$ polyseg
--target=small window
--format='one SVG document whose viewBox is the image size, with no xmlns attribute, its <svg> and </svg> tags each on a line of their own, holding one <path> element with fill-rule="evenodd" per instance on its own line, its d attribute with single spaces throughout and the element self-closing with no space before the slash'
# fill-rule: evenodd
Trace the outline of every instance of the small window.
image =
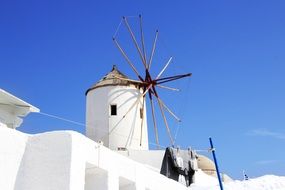
<svg viewBox="0 0 285 190">
<path fill-rule="evenodd" d="M 117 105 L 112 105 L 110 106 L 111 116 L 116 115 L 117 115 Z"/>
<path fill-rule="evenodd" d="M 143 113 L 144 115 L 143 111 L 143 108 L 140 108 L 140 118 L 143 119 Z"/>
</svg>

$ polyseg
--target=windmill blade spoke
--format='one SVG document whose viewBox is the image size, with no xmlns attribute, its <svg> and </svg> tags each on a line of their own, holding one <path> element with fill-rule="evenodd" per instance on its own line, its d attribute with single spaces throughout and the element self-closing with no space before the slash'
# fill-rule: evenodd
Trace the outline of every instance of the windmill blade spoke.
<svg viewBox="0 0 285 190">
<path fill-rule="evenodd" d="M 114 78 L 122 80 L 131 82 L 135 83 L 142 84 L 146 85 L 147 83 L 140 81 L 126 78 L 119 77 L 115 75 L 113 75 Z"/>
<path fill-rule="evenodd" d="M 137 96 L 129 103 L 130 107 L 129 106 L 121 119 L 120 117 L 120 122 L 135 108 L 136 112 L 139 108 L 141 118 L 140 129 L 140 146 L 142 146 L 144 139 L 143 133 L 146 126 L 145 120 L 144 122 L 145 115 L 146 93 L 150 94 L 149 95 L 154 129 L 157 148 L 159 148 L 159 139 L 158 128 L 156 119 L 155 108 L 154 109 L 156 103 L 153 97 L 156 97 L 157 103 L 159 107 L 163 121 L 167 131 L 172 146 L 174 145 L 176 137 L 173 139 L 166 115 L 170 114 L 174 118 L 179 122 L 181 122 L 180 118 L 160 99 L 157 92 L 156 87 L 163 88 L 169 90 L 176 91 L 180 91 L 180 89 L 167 86 L 163 85 L 163 83 L 174 81 L 186 77 L 190 77 L 192 73 L 164 77 L 162 76 L 172 61 L 173 57 L 169 57 L 167 61 L 163 67 L 155 78 L 151 76 L 149 71 L 152 65 L 154 59 L 154 55 L 157 47 L 157 43 L 159 32 L 157 29 L 152 43 L 152 47 L 151 52 L 147 52 L 145 44 L 145 40 L 143 28 L 143 20 L 141 15 L 139 15 L 139 34 L 135 35 L 132 24 L 129 21 L 127 17 L 123 17 L 114 35 L 113 40 L 116 46 L 119 50 L 127 62 L 131 67 L 133 71 L 137 75 L 138 79 L 135 80 L 117 76 L 113 76 L 114 79 L 119 79 L 123 81 L 131 82 L 140 88 L 142 88 Z M 142 78 L 137 69 L 128 56 L 124 48 L 123 49 L 116 39 L 117 33 L 123 22 L 131 38 L 131 43 L 133 43 L 145 68 L 145 74 Z M 111 132 L 115 129 L 113 129 L 109 132 Z M 141 104 L 141 100 L 143 101 Z M 166 114 L 165 112 L 169 112 Z"/>
<path fill-rule="evenodd" d="M 155 50 L 156 46 L 156 44 L 158 36 L 158 30 L 157 30 L 155 35 L 155 39 L 154 40 L 152 49 L 151 54 L 148 65 L 148 69 L 150 69 L 152 62 Z"/>
<path fill-rule="evenodd" d="M 168 134 L 171 142 L 171 145 L 174 145 L 174 142 L 170 131 L 166 117 L 164 113 L 162 105 L 158 98 L 159 97 L 156 97 L 158 101 L 158 103 L 161 113 L 163 117 L 164 122 L 167 129 Z"/>
<path fill-rule="evenodd" d="M 149 93 L 151 106 L 152 113 L 152 117 L 154 128 L 155 135 L 157 148 L 159 148 L 159 142 L 158 131 L 156 123 L 156 119 L 155 114 L 154 105 L 151 93 Z"/>
<path fill-rule="evenodd" d="M 161 79 L 157 79 L 153 80 L 157 83 L 155 84 L 160 84 L 176 80 L 187 77 L 189 77 L 193 74 L 191 73 L 186 73 L 188 74 L 178 75 L 169 77 L 159 78 Z"/>
<path fill-rule="evenodd" d="M 130 34 L 132 39 L 139 54 L 143 64 L 145 67 L 146 70 L 147 68 L 147 67 L 146 63 L 144 59 L 144 57 L 141 51 L 136 39 L 130 26 L 128 22 L 126 17 L 123 17 L 124 22 Z"/>
<path fill-rule="evenodd" d="M 142 22 L 142 17 L 143 16 L 139 15 L 140 21 L 140 30 L 141 36 L 142 50 L 144 61 L 145 65 L 147 68 L 145 69 L 148 69 L 147 61 L 146 57 L 147 57 L 145 49 L 144 36 Z"/>
<path fill-rule="evenodd" d="M 166 77 L 157 79 L 154 80 L 156 81 L 160 81 L 168 79 L 177 79 L 190 76 L 192 75 L 192 73 L 188 73 L 186 74 L 178 75 Z"/>
<path fill-rule="evenodd" d="M 157 75 L 156 79 L 160 79 L 159 78 L 163 73 L 168 66 L 172 60 L 173 57 L 171 56 L 166 64 L 159 74 Z"/>
<path fill-rule="evenodd" d="M 180 91 L 180 89 L 170 87 L 162 85 L 155 85 L 157 86 L 161 88 L 162 88 L 174 91 Z"/>
<path fill-rule="evenodd" d="M 168 108 L 164 102 L 158 97 L 157 98 L 158 100 L 169 113 L 179 122 L 181 122 L 181 120 L 177 115 L 173 113 L 174 112 L 169 109 L 171 108 Z"/>
<path fill-rule="evenodd" d="M 128 110 L 123 117 L 124 119 L 126 116 L 134 107 L 140 100 L 141 98 L 145 96 L 145 95 L 149 90 L 152 86 L 152 84 L 150 84 L 146 89 L 144 93 L 139 96 L 139 97 L 132 105 Z"/>
<path fill-rule="evenodd" d="M 143 81 L 143 79 L 139 74 L 137 70 L 128 57 L 125 52 L 121 47 L 118 42 L 114 37 L 113 40 L 116 46 L 120 51 L 123 56 L 126 60 L 127 62 L 131 67 L 138 77 L 139 79 Z"/>
<path fill-rule="evenodd" d="M 142 107 L 140 111 L 141 117 L 141 126 L 140 141 L 140 147 L 142 144 L 142 135 L 143 131 L 144 117 L 144 108 L 145 100 L 145 96 L 143 96 L 143 102 Z"/>
<path fill-rule="evenodd" d="M 113 36 L 114 37 L 116 37 L 118 33 L 123 20 L 121 18 L 119 25 L 118 25 L 116 30 Z"/>
</svg>

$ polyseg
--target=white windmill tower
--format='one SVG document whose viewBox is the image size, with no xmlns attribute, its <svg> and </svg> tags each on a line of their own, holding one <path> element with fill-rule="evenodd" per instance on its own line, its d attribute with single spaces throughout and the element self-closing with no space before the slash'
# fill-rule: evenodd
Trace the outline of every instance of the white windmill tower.
<svg viewBox="0 0 285 190">
<path fill-rule="evenodd" d="M 148 150 L 148 136 L 146 122 L 146 114 L 144 100 L 142 96 L 143 90 L 142 86 L 138 83 L 129 79 L 116 68 L 114 65 L 112 70 L 98 82 L 86 91 L 87 100 L 86 128 L 86 135 L 94 141 L 102 141 L 104 145 L 113 150 L 127 149 L 144 150 Z M 128 108 L 133 107 L 132 110 Z"/>
<path fill-rule="evenodd" d="M 106 146 L 114 150 L 127 149 L 144 150 L 148 150 L 148 140 L 145 103 L 146 94 L 149 97 L 156 141 L 156 144 L 159 146 L 158 132 L 156 124 L 154 102 L 156 98 L 157 104 L 162 115 L 164 123 L 168 133 L 171 145 L 175 145 L 172 137 L 165 113 L 166 111 L 178 121 L 180 120 L 166 105 L 159 96 L 157 88 L 163 88 L 176 91 L 179 89 L 164 86 L 165 83 L 186 77 L 190 77 L 192 73 L 165 77 L 161 77 L 173 59 L 170 57 L 160 73 L 155 77 L 151 76 L 150 70 L 152 63 L 158 37 L 158 30 L 156 32 L 149 58 L 147 58 L 147 54 L 145 49 L 142 22 L 142 17 L 139 15 L 140 29 L 140 39 L 141 45 L 139 45 L 135 36 L 127 20 L 127 17 L 123 17 L 119 26 L 124 23 L 137 50 L 144 67 L 145 73 L 141 76 L 138 71 L 116 38 L 117 33 L 113 36 L 113 40 L 116 46 L 119 50 L 138 78 L 138 80 L 129 79 L 115 68 L 86 92 L 87 97 L 86 130 L 86 135 L 93 140 L 98 141 L 103 141 Z"/>
</svg>

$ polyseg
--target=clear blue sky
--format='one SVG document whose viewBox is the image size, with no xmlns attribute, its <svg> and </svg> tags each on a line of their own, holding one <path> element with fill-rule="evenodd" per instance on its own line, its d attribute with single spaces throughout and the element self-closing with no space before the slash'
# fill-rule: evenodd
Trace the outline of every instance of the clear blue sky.
<svg viewBox="0 0 285 190">
<path fill-rule="evenodd" d="M 285 74 L 285 2 L 281 0 L 268 1 L 256 0 L 223 1 L 219 0 L 160 1 L 22 1 L 6 1 L 2 0 L 0 4 L 0 87 L 40 108 L 42 112 L 53 114 L 85 123 L 85 90 L 97 81 L 110 70 L 113 64 L 117 64 L 120 70 L 132 78 L 136 78 L 115 47 L 111 39 L 123 15 L 134 15 L 143 14 L 146 39 L 148 50 L 156 28 L 160 33 L 157 52 L 152 72 L 155 76 L 169 56 L 174 56 L 174 60 L 164 75 L 191 72 L 194 77 L 169 85 L 183 90 L 179 93 L 162 90 L 161 96 L 173 110 L 182 118 L 183 122 L 179 125 L 170 120 L 172 133 L 179 127 L 177 135 L 177 144 L 183 147 L 191 146 L 197 149 L 209 148 L 208 137 L 212 136 L 216 146 L 221 170 L 236 178 L 241 178 L 243 168 L 250 177 L 268 174 L 285 175 L 285 154 L 283 150 L 285 143 Z M 19 130 L 29 133 L 35 133 L 54 130 L 71 129 L 83 133 L 85 128 L 32 113 L 25 121 Z M 130 41 L 122 29 L 120 35 L 121 43 L 125 45 L 138 67 L 142 67 L 129 46 Z M 159 122 L 162 145 L 167 146 L 168 141 L 164 126 Z M 149 121 L 150 141 L 154 142 L 152 125 Z M 129 21 L 136 29 L 134 18 Z"/>
</svg>

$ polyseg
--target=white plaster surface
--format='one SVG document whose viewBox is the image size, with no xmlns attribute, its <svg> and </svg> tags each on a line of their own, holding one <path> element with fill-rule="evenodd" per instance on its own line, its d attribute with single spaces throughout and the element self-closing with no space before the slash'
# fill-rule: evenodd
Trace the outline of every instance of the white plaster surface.
<svg viewBox="0 0 285 190">
<path fill-rule="evenodd" d="M 103 190 L 136 189 L 187 189 L 185 186 L 167 178 L 141 164 L 136 162 L 105 147 L 94 142 L 82 135 L 78 133 L 70 131 L 58 131 L 50 132 L 34 135 L 28 135 L 12 129 L 2 127 L 0 130 L 0 168 L 0 189 L 7 190 L 88 190 L 95 189 Z"/>
<path fill-rule="evenodd" d="M 37 112 L 41 111 L 37 108 L 15 96 L 11 94 L 0 88 L 0 126 L 6 125 L 4 126 L 11 128 L 16 128 L 20 126 L 23 120 L 22 118 L 29 114 L 31 112 Z"/>
<path fill-rule="evenodd" d="M 0 189 L 7 190 L 14 189 L 15 184 L 18 178 L 18 171 L 20 170 L 22 159 L 25 151 L 27 140 L 28 142 L 28 136 L 19 132 L 15 130 L 4 127 L 0 127 Z"/>
<path fill-rule="evenodd" d="M 143 106 L 143 98 L 138 99 L 142 95 L 142 90 L 140 90 L 134 86 L 106 86 L 94 89 L 88 92 L 86 99 L 86 136 L 87 136 L 96 142 L 103 141 L 105 146 L 113 150 L 117 150 L 118 147 L 125 148 L 132 150 L 148 150 L 148 138 L 146 116 L 146 112 L 145 103 Z M 117 116 L 110 116 L 110 107 L 111 103 L 117 105 Z M 143 120 L 140 116 L 140 110 L 144 106 Z M 141 131 L 141 124 L 142 126 L 142 142 L 140 145 Z M 135 105 L 130 111 L 131 105 Z"/>
<path fill-rule="evenodd" d="M 223 183 L 223 188 L 226 190 L 284 190 L 285 188 L 285 177 L 279 176 L 270 175 L 267 175 L 245 181 L 241 181 L 237 180 L 231 182 Z M 192 185 L 190 189 L 193 190 L 220 190 L 219 184 L 209 183 L 208 180 L 207 180 L 209 176 L 205 176 L 201 175 L 201 181 L 203 181 L 203 183 L 196 184 Z"/>
<path fill-rule="evenodd" d="M 142 164 L 130 159 L 95 142 L 76 132 L 68 131 L 58 131 L 50 132 L 34 135 L 28 135 L 15 130 L 4 127 L 0 127 L 0 190 L 99 190 L 167 190 L 218 190 L 219 188 L 217 179 L 207 175 L 200 170 L 195 174 L 195 183 L 188 188 L 177 182 L 167 178 L 157 172 Z M 223 184 L 226 190 L 285 190 L 285 177 L 273 176 L 269 175 L 247 181 L 235 181 Z M 153 152 L 154 156 L 160 154 L 159 152 Z"/>
</svg>

